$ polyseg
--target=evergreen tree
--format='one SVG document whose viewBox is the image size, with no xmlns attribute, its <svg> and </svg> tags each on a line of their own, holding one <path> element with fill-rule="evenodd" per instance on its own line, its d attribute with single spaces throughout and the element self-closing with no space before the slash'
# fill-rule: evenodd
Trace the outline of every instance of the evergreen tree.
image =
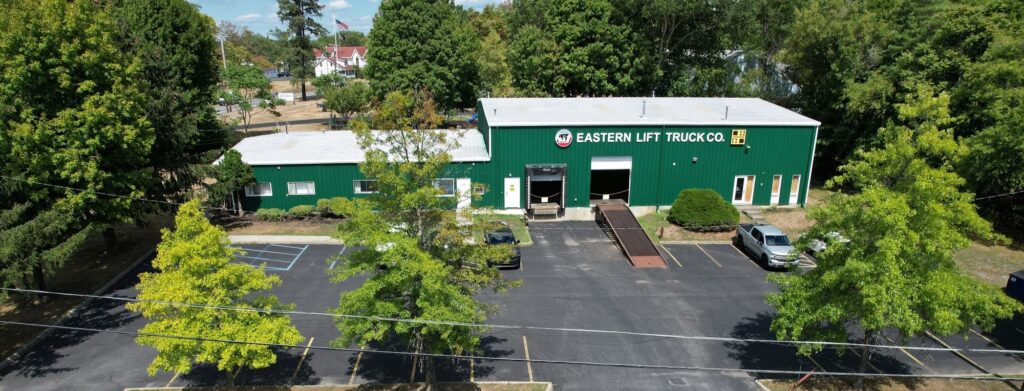
<svg viewBox="0 0 1024 391">
<path fill-rule="evenodd" d="M 302 100 L 306 101 L 306 81 L 314 76 L 314 65 L 313 42 L 311 37 L 326 34 L 325 28 L 317 22 L 317 18 L 321 17 L 323 6 L 316 0 L 278 0 L 278 15 L 280 19 L 287 27 L 289 52 L 287 58 L 290 73 L 294 84 L 298 83 L 301 87 Z"/>
</svg>

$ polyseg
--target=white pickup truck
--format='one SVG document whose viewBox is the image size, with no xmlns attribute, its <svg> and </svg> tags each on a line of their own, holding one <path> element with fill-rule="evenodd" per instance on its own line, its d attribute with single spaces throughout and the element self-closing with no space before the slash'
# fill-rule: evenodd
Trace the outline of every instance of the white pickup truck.
<svg viewBox="0 0 1024 391">
<path fill-rule="evenodd" d="M 769 225 L 740 224 L 737 230 L 737 238 L 741 245 L 764 266 L 771 267 L 794 267 L 799 265 L 799 255 L 796 249 L 792 244 L 786 234 L 776 227 Z"/>
</svg>

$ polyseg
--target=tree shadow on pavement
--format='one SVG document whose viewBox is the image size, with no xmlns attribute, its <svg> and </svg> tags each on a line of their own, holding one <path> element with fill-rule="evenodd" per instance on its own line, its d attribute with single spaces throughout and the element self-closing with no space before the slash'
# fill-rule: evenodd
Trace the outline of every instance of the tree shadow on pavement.
<svg viewBox="0 0 1024 391">
<path fill-rule="evenodd" d="M 273 348 L 278 360 L 268 368 L 254 369 L 242 368 L 234 382 L 239 386 L 311 385 L 320 383 L 320 379 L 308 363 L 315 353 L 313 352 L 307 353 L 304 359 L 301 354 L 301 350 L 296 348 L 289 349 Z M 178 379 L 191 387 L 203 387 L 224 385 L 228 384 L 228 374 L 223 371 L 218 370 L 215 364 L 202 364 L 194 367 L 188 374 L 183 375 Z"/>
<path fill-rule="evenodd" d="M 798 355 L 796 345 L 786 344 L 736 341 L 728 342 L 724 345 L 731 350 L 729 357 L 738 361 L 741 368 L 748 370 L 779 370 L 798 371 L 806 373 L 826 371 L 833 372 L 857 372 L 860 360 L 859 353 L 849 349 L 842 350 L 827 348 L 809 357 Z M 730 337 L 748 339 L 776 339 L 770 328 L 773 317 L 770 313 L 761 312 L 753 317 L 748 317 L 734 327 Z M 913 368 L 890 355 L 891 352 L 876 350 L 871 357 L 868 372 L 880 373 L 905 374 L 912 373 Z M 912 390 L 921 383 L 919 379 L 870 379 L 866 383 L 870 389 L 879 389 L 895 382 L 902 383 Z M 753 372 L 758 378 L 773 379 L 794 379 L 801 375 L 759 373 Z"/>
<path fill-rule="evenodd" d="M 73 366 L 55 367 L 60 362 L 67 366 L 66 360 L 61 360 L 67 356 L 62 350 L 84 343 L 99 332 L 70 330 L 54 329 L 51 334 L 42 339 L 11 365 L 0 373 L 1 378 L 13 373 L 18 376 L 34 378 L 40 377 L 50 374 L 73 371 L 78 368 Z M 122 301 L 106 300 L 92 300 L 84 305 L 73 315 L 63 321 L 61 325 L 65 326 L 107 330 L 117 329 L 137 319 L 140 315 L 127 311 Z"/>
<path fill-rule="evenodd" d="M 413 379 L 413 362 L 417 362 L 415 381 L 425 381 L 425 370 L 418 364 L 420 360 L 414 360 L 412 355 L 405 355 L 381 353 L 364 353 L 359 364 L 358 376 L 372 383 L 405 383 Z M 470 377 L 470 363 L 468 359 L 458 358 L 435 358 L 434 363 L 438 382 L 461 382 L 468 381 Z M 494 348 L 495 346 L 504 343 L 506 339 L 490 336 L 486 336 L 481 339 L 481 356 L 492 357 L 502 357 L 510 355 L 514 351 Z M 370 345 L 370 349 L 386 351 L 403 352 L 412 351 L 409 347 L 396 340 L 388 343 Z M 490 375 L 494 372 L 494 368 L 477 361 L 474 366 L 474 373 L 477 378 Z M 357 357 L 353 356 L 349 361 L 350 366 L 349 373 L 354 366 Z"/>
</svg>

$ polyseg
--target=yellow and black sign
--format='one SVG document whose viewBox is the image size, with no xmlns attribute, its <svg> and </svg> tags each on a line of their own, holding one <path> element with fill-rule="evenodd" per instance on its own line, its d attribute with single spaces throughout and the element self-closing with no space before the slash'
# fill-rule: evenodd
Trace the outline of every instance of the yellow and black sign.
<svg viewBox="0 0 1024 391">
<path fill-rule="evenodd" d="M 731 138 L 730 145 L 736 146 L 739 145 L 745 145 L 746 135 L 746 129 L 733 129 L 731 134 Z"/>
</svg>

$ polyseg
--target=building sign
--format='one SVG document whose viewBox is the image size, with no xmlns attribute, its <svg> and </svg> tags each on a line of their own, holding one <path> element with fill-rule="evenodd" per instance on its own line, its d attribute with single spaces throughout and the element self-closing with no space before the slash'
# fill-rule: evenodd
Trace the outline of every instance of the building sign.
<svg viewBox="0 0 1024 391">
<path fill-rule="evenodd" d="M 569 146 L 573 141 L 573 136 L 572 132 L 567 129 L 561 129 L 556 133 L 555 138 L 555 142 L 557 146 L 561 148 L 565 148 Z"/>
<path fill-rule="evenodd" d="M 719 131 L 668 132 L 606 132 L 576 133 L 574 137 L 568 129 L 561 129 L 556 134 L 556 145 L 563 148 L 569 146 L 572 142 L 583 143 L 654 143 L 662 141 L 672 143 L 717 143 L 726 141 L 725 135 Z"/>
<path fill-rule="evenodd" d="M 733 129 L 731 137 L 730 144 L 734 146 L 741 145 L 739 146 L 745 145 L 746 133 L 746 129 Z"/>
</svg>

